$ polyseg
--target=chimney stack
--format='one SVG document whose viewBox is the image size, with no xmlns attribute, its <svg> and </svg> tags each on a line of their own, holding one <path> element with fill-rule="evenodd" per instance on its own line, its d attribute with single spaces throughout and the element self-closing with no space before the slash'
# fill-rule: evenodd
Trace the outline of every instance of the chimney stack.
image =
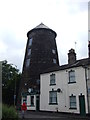
<svg viewBox="0 0 90 120">
<path fill-rule="evenodd" d="M 68 64 L 72 64 L 75 63 L 76 59 L 76 54 L 74 49 L 70 49 L 68 55 Z"/>
<path fill-rule="evenodd" d="M 88 49 L 89 59 L 90 57 L 90 41 L 88 41 Z"/>
</svg>

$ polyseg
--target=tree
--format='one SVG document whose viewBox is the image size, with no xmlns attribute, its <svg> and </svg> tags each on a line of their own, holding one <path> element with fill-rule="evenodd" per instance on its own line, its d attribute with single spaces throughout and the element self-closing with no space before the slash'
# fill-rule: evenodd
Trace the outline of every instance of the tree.
<svg viewBox="0 0 90 120">
<path fill-rule="evenodd" d="M 2 62 L 2 99 L 3 103 L 10 105 L 13 105 L 14 103 L 14 100 L 15 102 L 16 105 L 16 101 L 15 101 L 16 100 L 17 100 L 18 93 L 19 85 L 21 78 L 21 74 L 15 65 L 11 64 L 8 64 L 8 62 L 6 60 Z M 14 99 L 14 98 L 16 94 L 16 98 L 15 100 Z"/>
</svg>

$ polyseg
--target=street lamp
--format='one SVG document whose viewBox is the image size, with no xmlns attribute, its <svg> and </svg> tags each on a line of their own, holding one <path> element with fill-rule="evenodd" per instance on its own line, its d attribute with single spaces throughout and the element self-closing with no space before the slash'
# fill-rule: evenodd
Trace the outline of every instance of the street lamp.
<svg viewBox="0 0 90 120">
<path fill-rule="evenodd" d="M 16 77 L 15 75 L 15 79 L 14 90 L 14 105 L 15 107 L 16 97 Z M 16 68 L 17 70 L 17 66 L 13 64 L 10 64 L 13 66 L 14 65 Z"/>
</svg>

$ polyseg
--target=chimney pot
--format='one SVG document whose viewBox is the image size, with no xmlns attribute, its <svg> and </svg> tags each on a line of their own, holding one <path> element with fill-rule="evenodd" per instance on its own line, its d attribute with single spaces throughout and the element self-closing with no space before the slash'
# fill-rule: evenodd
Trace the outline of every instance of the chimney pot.
<svg viewBox="0 0 90 120">
<path fill-rule="evenodd" d="M 72 64 L 75 63 L 76 59 L 76 55 L 75 50 L 71 48 L 69 51 L 68 56 L 68 64 Z"/>
</svg>

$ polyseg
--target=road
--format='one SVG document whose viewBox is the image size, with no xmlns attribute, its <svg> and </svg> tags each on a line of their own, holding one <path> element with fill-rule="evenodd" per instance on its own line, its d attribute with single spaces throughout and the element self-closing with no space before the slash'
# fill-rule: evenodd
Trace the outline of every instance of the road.
<svg viewBox="0 0 90 120">
<path fill-rule="evenodd" d="M 44 120 L 67 120 L 65 119 L 72 120 L 90 120 L 90 115 L 89 117 L 85 116 L 87 117 L 83 117 L 79 115 L 75 115 L 62 113 L 58 113 L 44 112 L 31 111 L 27 111 L 25 114 L 25 119 L 29 119 L 33 120 L 31 119 L 35 120 L 39 119 L 37 120 L 41 119 L 40 120 L 46 119 Z M 20 110 L 18 113 L 20 119 L 21 117 L 22 119 L 22 114 Z"/>
</svg>

